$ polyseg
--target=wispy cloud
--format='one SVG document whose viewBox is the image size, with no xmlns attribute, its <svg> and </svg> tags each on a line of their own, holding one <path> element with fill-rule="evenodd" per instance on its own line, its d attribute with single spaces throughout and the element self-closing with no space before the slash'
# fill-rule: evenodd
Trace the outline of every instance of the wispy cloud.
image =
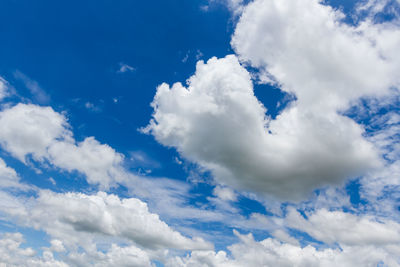
<svg viewBox="0 0 400 267">
<path fill-rule="evenodd" d="M 36 101 L 41 104 L 45 104 L 50 102 L 50 96 L 46 93 L 44 89 L 42 89 L 37 81 L 33 80 L 29 77 L 17 69 L 13 74 L 15 79 L 22 81 L 27 89 L 28 89 L 35 101 Z"/>
<path fill-rule="evenodd" d="M 135 68 L 129 65 L 122 62 L 119 63 L 119 68 L 117 72 L 120 73 L 132 72 L 136 70 Z"/>
<path fill-rule="evenodd" d="M 8 91 L 7 93 L 8 89 L 8 82 L 4 79 L 1 77 L 0 78 L 0 100 L 2 100 L 6 95 L 7 97 Z"/>
<path fill-rule="evenodd" d="M 102 108 L 90 102 L 86 102 L 85 104 L 85 108 L 92 112 L 98 113 L 102 111 Z"/>
</svg>

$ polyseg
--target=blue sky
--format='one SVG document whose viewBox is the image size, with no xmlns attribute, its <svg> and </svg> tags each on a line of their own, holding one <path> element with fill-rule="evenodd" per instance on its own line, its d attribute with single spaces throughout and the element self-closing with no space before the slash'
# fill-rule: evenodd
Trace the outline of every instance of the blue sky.
<svg viewBox="0 0 400 267">
<path fill-rule="evenodd" d="M 0 3 L 0 264 L 12 266 L 400 266 L 400 237 L 399 194 L 400 178 L 399 115 L 400 27 L 400 2 L 396 0 L 331 1 L 303 0 L 293 3 L 289 0 L 101 1 L 34 1 L 6 0 Z"/>
</svg>

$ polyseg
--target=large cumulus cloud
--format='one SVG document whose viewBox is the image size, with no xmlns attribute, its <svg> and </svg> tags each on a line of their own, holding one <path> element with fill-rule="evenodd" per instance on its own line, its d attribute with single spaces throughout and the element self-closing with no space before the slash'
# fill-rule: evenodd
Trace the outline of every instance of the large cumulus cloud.
<svg viewBox="0 0 400 267">
<path fill-rule="evenodd" d="M 153 119 L 145 130 L 153 134 L 158 141 L 167 146 L 175 147 L 185 157 L 212 171 L 218 181 L 237 187 L 272 194 L 278 197 L 296 199 L 303 196 L 316 186 L 339 181 L 348 176 L 356 174 L 377 162 L 373 147 L 362 137 L 363 129 L 353 121 L 334 112 L 316 113 L 303 110 L 295 104 L 287 109 L 274 120 L 266 117 L 266 110 L 254 94 L 250 75 L 235 56 L 231 55 L 221 59 L 213 58 L 206 63 L 200 61 L 197 65 L 196 73 L 188 80 L 188 88 L 177 82 L 170 88 L 166 83 L 159 86 L 152 105 L 154 109 Z"/>
</svg>

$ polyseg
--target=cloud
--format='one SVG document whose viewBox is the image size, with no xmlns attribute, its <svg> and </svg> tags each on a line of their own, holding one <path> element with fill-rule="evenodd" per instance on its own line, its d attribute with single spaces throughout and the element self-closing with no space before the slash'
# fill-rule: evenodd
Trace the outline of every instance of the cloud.
<svg viewBox="0 0 400 267">
<path fill-rule="evenodd" d="M 96 251 L 92 251 L 80 253 L 76 252 L 70 254 L 68 259 L 72 264 L 74 266 L 83 266 L 106 267 L 111 266 L 132 267 L 151 267 L 155 266 L 151 262 L 148 253 L 134 246 L 126 246 L 122 247 L 115 244 L 112 244 L 110 248 L 107 252 Z"/>
<path fill-rule="evenodd" d="M 400 1 L 398 0 L 368 0 L 364 1 L 361 1 L 357 3 L 356 8 L 356 13 L 357 17 L 368 16 L 366 17 L 372 21 L 377 20 L 376 18 L 379 18 L 379 16 L 386 15 L 391 15 L 395 17 L 396 18 L 399 16 L 400 12 Z"/>
<path fill-rule="evenodd" d="M 33 97 L 38 103 L 42 104 L 46 104 L 50 102 L 50 97 L 40 86 L 37 82 L 33 80 L 23 73 L 18 70 L 14 72 L 14 77 L 17 79 L 22 81 Z"/>
<path fill-rule="evenodd" d="M 352 246 L 373 245 L 377 247 L 383 247 L 389 245 L 399 244 L 400 240 L 400 225 L 393 221 L 382 219 L 377 222 L 374 216 L 361 215 L 357 215 L 340 211 L 329 211 L 325 209 L 321 209 L 309 214 L 306 219 L 298 212 L 293 209 L 289 209 L 287 216 L 285 221 L 289 227 L 303 231 L 318 240 L 331 245 L 336 243 L 347 246 Z"/>
<path fill-rule="evenodd" d="M 143 132 L 151 133 L 162 145 L 176 148 L 184 157 L 210 170 L 220 182 L 234 187 L 273 195 L 280 198 L 291 199 L 300 199 L 316 187 L 328 183 L 337 183 L 347 177 L 361 173 L 370 167 L 378 164 L 373 147 L 362 137 L 363 128 L 348 118 L 340 115 L 335 111 L 314 112 L 295 103 L 274 120 L 266 117 L 266 109 L 254 95 L 250 74 L 239 63 L 235 56 L 231 55 L 221 59 L 212 58 L 206 63 L 199 61 L 194 75 L 189 79 L 187 88 L 179 83 L 174 84 L 171 89 L 167 84 L 160 85 L 151 105 L 154 109 L 153 119 Z"/>
<path fill-rule="evenodd" d="M 97 113 L 101 112 L 102 110 L 103 109 L 99 106 L 96 106 L 96 105 L 90 102 L 86 102 L 85 104 L 85 108 L 92 112 Z"/>
<path fill-rule="evenodd" d="M 62 255 L 65 250 L 60 240 L 51 240 L 51 247 L 43 247 L 43 255 L 39 256 L 35 250 L 29 247 L 27 248 L 22 248 L 21 246 L 25 241 L 21 233 L 15 232 L 17 233 L 5 233 L 0 240 L 0 265 L 5 264 L 4 266 L 21 266 L 46 267 L 88 266 L 100 267 L 113 266 L 138 266 L 142 267 L 153 266 L 148 254 L 143 250 L 134 246 L 125 246 L 121 247 L 116 244 L 112 244 L 110 248 L 105 251 L 98 251 L 97 249 L 86 251 L 72 252 L 67 255 Z M 64 261 L 56 260 L 52 252 L 58 252 L 58 257 L 62 256 Z"/>
<path fill-rule="evenodd" d="M 356 266 L 376 266 L 383 263 L 388 266 L 397 266 L 399 261 L 397 254 L 399 247 L 398 245 L 394 246 L 391 252 L 378 247 L 371 246 L 349 247 L 343 247 L 340 249 L 317 249 L 309 245 L 304 247 L 280 242 L 275 239 L 269 238 L 259 242 L 255 241 L 252 235 L 242 235 L 236 232 L 241 242 L 228 247 L 232 254 L 232 258 L 228 257 L 226 252 L 222 251 L 217 252 L 211 251 L 204 251 L 192 252 L 190 256 L 185 257 L 176 257 L 170 260 L 166 265 L 168 267 L 185 266 L 198 267 L 202 266 L 231 267 L 247 266 L 251 267 L 260 266 L 326 266 L 343 266 L 347 267 Z"/>
<path fill-rule="evenodd" d="M 237 194 L 231 189 L 230 188 L 217 185 L 214 189 L 213 192 L 213 194 L 222 200 L 227 201 L 237 201 Z"/>
<path fill-rule="evenodd" d="M 200 8 L 204 11 L 208 11 L 208 10 L 210 6 L 216 3 L 220 3 L 226 5 L 226 6 L 235 16 L 240 14 L 244 6 L 245 2 L 244 0 L 208 0 L 208 5 L 204 5 Z"/>
<path fill-rule="evenodd" d="M 0 101 L 8 95 L 8 82 L 0 76 Z"/>
<path fill-rule="evenodd" d="M 116 72 L 121 73 L 131 72 L 135 71 L 135 68 L 127 64 L 121 62 L 120 64 L 119 62 L 119 67 L 120 67 L 118 71 Z"/>
<path fill-rule="evenodd" d="M 31 220 L 55 238 L 63 240 L 73 240 L 70 235 L 76 236 L 80 233 L 84 233 L 118 237 L 131 241 L 145 248 L 152 249 L 156 249 L 167 248 L 189 250 L 198 249 L 207 249 L 213 246 L 201 239 L 190 239 L 171 229 L 167 224 L 160 220 L 158 215 L 149 212 L 147 205 L 139 199 L 133 198 L 120 199 L 118 196 L 100 192 L 95 195 L 87 195 L 80 193 L 73 193 L 59 194 L 48 191 L 41 191 L 31 212 Z"/>
<path fill-rule="evenodd" d="M 325 112 L 347 109 L 349 102 L 363 96 L 378 96 L 389 92 L 389 88 L 399 86 L 400 79 L 397 74 L 400 68 L 400 57 L 396 52 L 400 46 L 400 28 L 394 23 L 375 24 L 369 20 L 363 21 L 357 26 L 351 26 L 342 22 L 344 14 L 316 0 L 307 0 L 299 1 L 294 5 L 289 1 L 274 1 L 257 0 L 247 5 L 236 27 L 231 43 L 236 52 L 241 60 L 269 75 L 279 84 L 282 90 L 295 94 L 298 100 L 296 104 L 304 110 L 312 110 L 316 112 Z"/>
<path fill-rule="evenodd" d="M 26 162 L 25 158 L 28 154 L 32 155 L 34 159 L 40 161 L 47 156 L 47 148 L 58 140 L 71 138 L 71 136 L 66 119 L 63 115 L 56 112 L 51 107 L 42 107 L 31 104 L 17 104 L 16 106 L 4 110 L 0 112 L 0 142 L 3 148 L 21 161 Z"/>
<path fill-rule="evenodd" d="M 43 107 L 31 104 L 19 104 L 0 112 L 0 143 L 3 148 L 16 158 L 25 163 L 27 162 L 27 156 L 31 156 L 35 161 L 42 162 L 47 162 L 57 167 L 70 171 L 78 171 L 86 175 L 87 181 L 92 184 L 98 184 L 103 188 L 107 188 L 114 185 L 125 178 L 126 174 L 122 166 L 124 156 L 106 144 L 102 144 L 93 137 L 88 137 L 79 143 L 75 141 L 66 118 L 63 114 L 56 112 L 51 107 Z"/>
<path fill-rule="evenodd" d="M 60 261 L 55 260 L 53 254 L 49 251 L 44 252 L 42 257 L 36 257 L 36 251 L 29 247 L 27 248 L 22 248 L 21 245 L 24 241 L 22 234 L 17 232 L 18 233 L 6 233 L 1 236 L 0 241 L 0 265 L 5 266 L 21 266 L 44 267 L 67 267 L 68 265 Z"/>
<path fill-rule="evenodd" d="M 16 172 L 15 170 L 8 166 L 6 164 L 2 158 L 0 158 L 0 188 L 12 188 L 16 189 L 25 190 L 29 189 L 29 186 L 21 184 L 20 182 L 20 178 Z"/>
<path fill-rule="evenodd" d="M 94 137 L 87 137 L 81 142 L 76 143 L 72 142 L 56 142 L 48 148 L 48 158 L 52 164 L 63 169 L 70 171 L 76 170 L 86 175 L 86 180 L 91 184 L 99 184 L 101 188 L 107 188 L 111 186 L 115 186 L 117 182 L 123 181 L 127 176 L 122 166 L 124 156 L 116 151 L 108 145 L 99 143 Z"/>
<path fill-rule="evenodd" d="M 115 195 L 99 192 L 93 195 L 88 195 L 81 193 L 57 193 L 46 190 L 37 190 L 38 197 L 13 196 L 12 194 L 0 191 L 0 212 L 2 220 L 15 223 L 20 226 L 32 228 L 43 231 L 48 235 L 51 240 L 49 248 L 42 248 L 48 254 L 57 252 L 62 259 L 73 266 L 107 266 L 118 263 L 118 266 L 152 266 L 150 262 L 153 259 L 161 259 L 168 256 L 168 250 L 208 250 L 213 248 L 212 244 L 197 237 L 189 238 L 174 230 L 159 218 L 157 214 L 151 213 L 148 209 L 147 204 L 136 198 L 120 198 Z M 19 264 L 26 265 L 27 259 L 21 258 Z M 36 254 L 30 249 L 32 257 Z"/>
</svg>

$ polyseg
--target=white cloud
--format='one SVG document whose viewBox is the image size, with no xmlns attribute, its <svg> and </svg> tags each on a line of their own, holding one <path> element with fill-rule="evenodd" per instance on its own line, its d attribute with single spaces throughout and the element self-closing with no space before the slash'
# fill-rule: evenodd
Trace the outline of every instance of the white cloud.
<svg viewBox="0 0 400 267">
<path fill-rule="evenodd" d="M 230 188 L 217 185 L 213 190 L 213 194 L 222 200 L 227 201 L 237 201 L 237 194 Z"/>
<path fill-rule="evenodd" d="M 122 198 L 102 192 L 92 195 L 88 195 L 80 193 L 56 193 L 45 190 L 38 190 L 38 197 L 16 197 L 0 190 L 0 212 L 2 220 L 15 223 L 20 226 L 44 231 L 51 239 L 49 248 L 43 248 L 47 254 L 58 253 L 66 263 L 71 263 L 72 266 L 152 266 L 150 261 L 154 259 L 162 259 L 168 256 L 168 250 L 199 250 L 212 249 L 213 245 L 198 237 L 189 238 L 174 230 L 159 218 L 157 214 L 151 213 L 148 209 L 147 204 L 136 198 Z M 21 259 L 21 262 L 26 262 L 26 259 Z"/>
<path fill-rule="evenodd" d="M 400 6 L 400 1 L 398 0 L 393 0 L 395 1 L 389 0 L 364 0 L 366 1 L 361 1 L 357 3 L 356 8 L 356 15 L 359 16 L 365 15 L 369 18 L 368 19 L 372 20 L 376 19 L 374 17 L 378 15 L 394 15 L 395 19 L 399 16 Z"/>
<path fill-rule="evenodd" d="M 121 247 L 116 244 L 112 244 L 110 248 L 105 251 L 99 251 L 95 248 L 86 251 L 72 252 L 64 255 L 65 249 L 60 240 L 52 240 L 50 248 L 44 246 L 42 256 L 39 256 L 37 252 L 31 248 L 22 248 L 21 245 L 25 242 L 21 233 L 5 233 L 0 240 L 0 266 L 9 267 L 25 266 L 40 267 L 61 267 L 74 266 L 78 267 L 82 266 L 104 267 L 109 266 L 123 266 L 121 267 L 136 266 L 141 267 L 154 266 L 151 261 L 147 252 L 135 246 L 125 246 Z M 52 251 L 59 253 L 63 257 L 63 261 L 56 260 Z"/>
<path fill-rule="evenodd" d="M 274 1 L 256 0 L 248 5 L 243 13 L 232 38 L 232 44 L 240 59 L 261 70 L 270 73 L 281 86 L 281 89 L 296 94 L 299 106 L 304 110 L 313 110 L 317 112 L 324 112 L 346 108 L 349 102 L 365 95 L 381 95 L 388 92 L 389 87 L 399 85 L 400 80 L 397 74 L 400 68 L 397 50 L 400 46 L 399 28 L 394 24 L 382 24 L 376 25 L 369 21 L 365 21 L 357 27 L 350 26 L 341 22 L 344 15 L 339 11 L 333 10 L 330 6 L 321 4 L 319 0 L 306 0 L 298 1 L 294 4 L 290 1 Z"/>
<path fill-rule="evenodd" d="M 7 96 L 8 92 L 8 85 L 7 81 L 0 76 L 0 101 L 5 97 Z"/>
<path fill-rule="evenodd" d="M 69 266 L 65 263 L 55 260 L 52 253 L 48 251 L 43 253 L 43 256 L 41 257 L 36 256 L 36 252 L 31 248 L 22 248 L 21 245 L 24 241 L 22 234 L 18 233 L 7 233 L 3 234 L 0 240 L 0 266 L 8 267 L 17 266 L 48 267 L 65 267 Z"/>
<path fill-rule="evenodd" d="M 6 164 L 2 158 L 0 158 L 0 188 L 13 188 L 20 189 L 24 190 L 30 188 L 26 185 L 24 185 L 19 182 L 20 181 L 20 177 L 18 175 L 15 171 L 15 170 L 8 166 Z"/>
<path fill-rule="evenodd" d="M 151 267 L 155 266 L 152 264 L 148 254 L 144 251 L 139 248 L 132 246 L 121 247 L 115 244 L 112 244 L 110 249 L 106 252 L 94 251 L 79 253 L 74 252 L 69 255 L 68 260 L 75 266 L 79 266 L 86 267 L 84 266 L 105 267 L 111 266 L 132 267 Z"/>
<path fill-rule="evenodd" d="M 14 72 L 14 77 L 22 81 L 33 97 L 37 102 L 41 104 L 45 104 L 49 102 L 50 100 L 50 96 L 42 89 L 38 83 L 38 82 L 33 80 L 23 73 L 18 70 Z"/>
<path fill-rule="evenodd" d="M 85 108 L 92 112 L 98 113 L 102 111 L 102 108 L 90 102 L 86 102 L 85 104 Z"/>
<path fill-rule="evenodd" d="M 45 107 L 29 104 L 19 104 L 15 106 L 4 110 L 0 112 L 0 143 L 3 148 L 16 158 L 25 163 L 27 162 L 27 156 L 31 155 L 34 160 L 41 162 L 47 161 L 57 167 L 70 171 L 76 170 L 86 175 L 87 181 L 93 184 L 98 184 L 103 188 L 107 188 L 124 179 L 126 174 L 121 165 L 124 158 L 122 154 L 118 153 L 108 145 L 99 143 L 95 138 L 89 137 L 78 143 L 74 139 L 69 125 L 65 116 L 55 111 L 49 107 Z"/>
<path fill-rule="evenodd" d="M 147 204 L 136 198 L 119 198 L 118 196 L 100 192 L 94 195 L 88 195 L 81 193 L 56 193 L 46 190 L 39 190 L 37 198 L 16 197 L 9 193 L 0 191 L 0 211 L 4 220 L 16 222 L 21 225 L 43 230 L 55 240 L 53 247 L 60 247 L 59 241 L 70 247 L 76 244 L 84 247 L 95 236 L 107 236 L 133 242 L 147 249 L 174 249 L 191 250 L 212 248 L 211 244 L 199 238 L 188 238 L 173 230 L 155 214 L 148 210 Z"/>
<path fill-rule="evenodd" d="M 120 73 L 131 72 L 135 70 L 135 68 L 127 64 L 121 62 L 120 64 L 119 62 L 120 69 L 119 67 L 118 73 Z"/>
<path fill-rule="evenodd" d="M 42 161 L 46 156 L 48 147 L 58 140 L 63 139 L 70 139 L 72 134 L 68 129 L 66 118 L 49 107 L 42 107 L 30 104 L 18 104 L 18 105 L 0 112 L 0 142 L 3 148 L 21 161 L 26 162 L 25 157 L 30 153 L 35 160 Z"/>
<path fill-rule="evenodd" d="M 212 5 L 216 3 L 221 3 L 225 5 L 233 14 L 234 15 L 239 15 L 242 10 L 244 6 L 244 0 L 208 0 L 208 5 L 201 6 L 201 7 L 204 11 L 208 11 L 210 5 Z"/>
<path fill-rule="evenodd" d="M 124 156 L 106 144 L 101 144 L 93 137 L 87 137 L 83 141 L 76 144 L 72 142 L 56 142 L 48 148 L 48 158 L 52 164 L 68 171 L 78 170 L 80 172 L 85 174 L 88 182 L 92 184 L 98 184 L 103 188 L 107 188 L 111 185 L 114 186 L 116 182 L 120 182 L 126 178 L 126 174 L 122 166 Z"/>
<path fill-rule="evenodd" d="M 199 267 L 204 266 L 227 267 L 236 267 L 247 266 L 251 267 L 262 266 L 326 266 L 342 266 L 346 267 L 357 266 L 376 266 L 383 263 L 389 266 L 397 266 L 399 259 L 396 253 L 399 247 L 397 246 L 390 252 L 378 247 L 369 246 L 353 247 L 344 247 L 341 249 L 322 249 L 318 250 L 311 246 L 301 247 L 301 246 L 282 243 L 274 239 L 269 238 L 259 242 L 255 241 L 252 235 L 241 235 L 236 233 L 241 242 L 228 247 L 232 254 L 232 258 L 228 257 L 226 252 L 220 251 L 217 253 L 213 251 L 206 251 L 192 252 L 191 255 L 184 258 L 180 257 L 175 257 L 168 262 L 165 266 Z"/>
<path fill-rule="evenodd" d="M 207 63 L 198 62 L 196 72 L 188 81 L 187 89 L 179 83 L 174 84 L 171 89 L 166 83 L 159 86 L 152 105 L 154 109 L 153 119 L 144 131 L 153 134 L 158 142 L 164 145 L 176 148 L 186 158 L 212 171 L 218 180 L 231 186 L 267 193 L 283 198 L 298 199 L 311 191 L 314 187 L 328 183 L 340 181 L 347 177 L 358 173 L 377 163 L 372 145 L 362 139 L 363 129 L 353 121 L 332 111 L 327 110 L 316 113 L 295 104 L 286 110 L 273 121 L 265 116 L 266 110 L 254 95 L 250 74 L 241 66 L 235 56 L 228 56 L 222 59 L 211 58 Z"/>
<path fill-rule="evenodd" d="M 63 241 L 74 239 L 71 235 L 75 236 L 79 233 L 98 234 L 108 236 L 113 236 L 126 239 L 149 249 L 171 248 L 188 250 L 195 249 L 209 249 L 211 245 L 203 240 L 199 239 L 190 239 L 173 230 L 165 223 L 159 219 L 158 215 L 149 212 L 146 203 L 135 198 L 121 199 L 115 195 L 111 195 L 101 192 L 95 195 L 88 195 L 77 193 L 56 194 L 49 191 L 41 191 L 35 206 L 31 208 L 31 220 L 52 236 Z"/>
<path fill-rule="evenodd" d="M 352 246 L 373 245 L 378 247 L 382 247 L 386 245 L 390 245 L 399 244 L 400 240 L 400 225 L 393 221 L 382 219 L 378 222 L 375 217 L 364 215 L 357 215 L 340 211 L 329 211 L 325 209 L 321 209 L 308 215 L 307 220 L 299 213 L 293 209 L 289 209 L 288 214 L 285 221 L 288 226 L 305 232 L 316 239 L 332 245 L 336 243 L 347 246 Z"/>
<path fill-rule="evenodd" d="M 345 15 L 318 0 L 305 0 L 294 3 L 288 0 L 256 0 L 245 6 L 232 38 L 231 43 L 241 61 L 259 70 L 259 77 L 278 86 L 285 92 L 295 95 L 296 99 L 274 120 L 265 117 L 265 109 L 254 96 L 250 76 L 245 69 L 241 67 L 232 55 L 220 60 L 213 58 L 205 64 L 200 60 L 195 74 L 189 79 L 187 88 L 180 84 L 174 84 L 171 89 L 166 83 L 159 86 L 152 105 L 154 109 L 153 119 L 145 131 L 151 132 L 161 144 L 175 148 L 186 158 L 212 171 L 217 180 L 232 186 L 271 194 L 282 198 L 299 199 L 312 189 L 327 183 L 341 182 L 344 178 L 365 174 L 365 171 L 380 164 L 377 151 L 364 137 L 364 128 L 341 114 L 361 97 L 380 97 L 392 94 L 391 88 L 399 86 L 400 57 L 397 51 L 400 47 L 400 27 L 394 22 L 375 24 L 368 18 L 355 26 L 347 25 L 342 21 Z"/>
</svg>

